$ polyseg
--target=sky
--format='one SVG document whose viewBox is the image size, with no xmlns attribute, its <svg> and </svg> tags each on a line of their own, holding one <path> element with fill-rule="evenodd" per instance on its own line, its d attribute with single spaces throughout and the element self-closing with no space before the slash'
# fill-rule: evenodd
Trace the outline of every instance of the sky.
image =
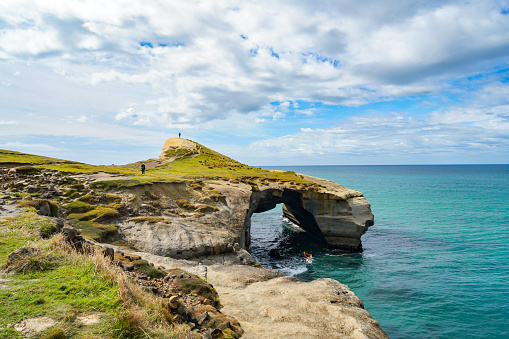
<svg viewBox="0 0 509 339">
<path fill-rule="evenodd" d="M 0 5 L 0 148 L 96 164 L 125 164 L 158 156 L 166 139 L 181 135 L 247 164 L 256 166 L 438 164 L 509 163 L 509 0 L 448 1 L 386 0 L 257 1 L 63 0 L 1 0 Z"/>
</svg>

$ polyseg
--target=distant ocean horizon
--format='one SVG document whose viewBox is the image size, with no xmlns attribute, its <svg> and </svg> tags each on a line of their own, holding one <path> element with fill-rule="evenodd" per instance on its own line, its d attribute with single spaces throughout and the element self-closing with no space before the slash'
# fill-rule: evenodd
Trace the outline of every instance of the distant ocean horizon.
<svg viewBox="0 0 509 339">
<path fill-rule="evenodd" d="M 375 223 L 362 238 L 364 253 L 348 253 L 326 249 L 316 245 L 301 231 L 282 218 L 281 207 L 252 217 L 252 253 L 261 264 L 306 281 L 322 278 L 333 278 L 349 286 L 363 302 L 365 307 L 391 338 L 509 338 L 509 164 L 454 165 L 377 165 L 266 166 L 262 168 L 287 170 L 330 180 L 349 188 L 361 191 L 369 201 L 375 218 Z M 268 250 L 277 248 L 286 259 L 278 260 L 268 257 Z M 304 250 L 313 253 L 315 259 L 311 265 L 306 264 L 302 254 Z"/>
</svg>

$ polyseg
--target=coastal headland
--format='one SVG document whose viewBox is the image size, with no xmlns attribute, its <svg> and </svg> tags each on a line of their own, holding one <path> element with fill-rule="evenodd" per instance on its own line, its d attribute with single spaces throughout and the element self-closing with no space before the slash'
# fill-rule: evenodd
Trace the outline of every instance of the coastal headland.
<svg viewBox="0 0 509 339">
<path fill-rule="evenodd" d="M 39 216 L 48 218 L 56 224 L 54 234 L 62 229 L 76 230 L 74 237 L 84 243 L 110 251 L 112 262 L 123 270 L 133 280 L 144 286 L 168 304 L 170 323 L 187 325 L 190 337 L 297 338 L 386 338 L 385 334 L 378 324 L 363 308 L 362 302 L 344 285 L 332 279 L 320 279 L 307 283 L 260 266 L 249 253 L 251 216 L 271 209 L 282 203 L 284 215 L 324 246 L 352 251 L 362 251 L 361 237 L 374 222 L 369 203 L 362 193 L 326 180 L 289 172 L 271 171 L 245 165 L 190 140 L 172 138 L 165 141 L 160 157 L 122 166 L 97 166 L 9 151 L 0 151 L 1 184 L 0 189 L 0 217 L 14 216 L 31 207 Z M 163 277 L 146 279 L 133 260 L 143 261 L 162 272 Z M 206 286 L 189 290 L 179 288 L 185 279 L 202 280 Z M 232 317 L 215 322 L 206 321 L 221 315 Z M 212 291 L 205 298 L 195 291 L 205 289 Z M 177 295 L 183 309 L 174 308 Z M 142 163 L 147 167 L 144 175 L 139 169 Z"/>
</svg>

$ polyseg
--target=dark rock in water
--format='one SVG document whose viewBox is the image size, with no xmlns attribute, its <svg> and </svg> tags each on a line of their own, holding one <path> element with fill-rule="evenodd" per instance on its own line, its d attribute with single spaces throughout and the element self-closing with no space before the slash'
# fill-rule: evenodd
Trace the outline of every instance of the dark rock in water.
<svg viewBox="0 0 509 339">
<path fill-rule="evenodd" d="M 278 259 L 289 259 L 289 258 L 280 254 L 279 250 L 275 249 L 271 249 L 268 254 L 271 258 Z"/>
</svg>

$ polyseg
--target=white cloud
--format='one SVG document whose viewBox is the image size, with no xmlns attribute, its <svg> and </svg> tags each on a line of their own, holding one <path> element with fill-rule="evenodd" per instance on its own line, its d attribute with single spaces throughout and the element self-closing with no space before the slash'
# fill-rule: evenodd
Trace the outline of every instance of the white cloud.
<svg viewBox="0 0 509 339">
<path fill-rule="evenodd" d="M 243 134 L 235 128 L 241 128 L 250 133 L 280 122 L 295 119 L 314 118 L 320 114 L 320 108 L 302 108 L 316 102 L 328 105 L 358 106 L 410 96 L 431 95 L 465 90 L 457 84 L 458 79 L 507 67 L 509 63 L 509 20 L 502 13 L 504 3 L 494 0 L 473 2 L 432 0 L 422 3 L 391 0 L 381 2 L 377 0 L 272 1 L 242 2 L 231 0 L 207 1 L 162 1 L 132 0 L 127 7 L 124 2 L 91 0 L 83 1 L 65 1 L 5 0 L 0 3 L 0 74 L 2 78 L 0 121 L 9 122 L 12 115 L 32 113 L 49 120 L 54 125 L 47 127 L 56 135 L 67 134 L 66 122 L 80 123 L 84 131 L 98 137 L 93 128 L 104 133 L 103 137 L 113 139 L 148 133 L 142 129 L 152 128 L 159 133 L 177 129 L 222 131 L 231 135 Z M 454 124 L 474 124 L 470 128 L 503 131 L 503 113 L 497 112 L 507 105 L 507 84 L 499 80 L 469 91 L 470 107 L 438 108 L 427 123 L 438 121 L 447 124 L 447 133 L 459 133 L 458 141 L 467 127 L 457 128 Z M 384 150 L 392 144 L 402 148 L 412 143 L 402 138 L 396 121 L 403 120 L 402 128 L 421 133 L 419 118 L 410 113 L 402 119 L 372 121 L 386 127 L 375 130 L 380 140 L 374 140 L 360 120 L 352 119 L 348 126 L 366 134 L 365 139 L 355 138 L 364 149 L 379 145 Z M 355 147 L 350 142 L 334 148 L 333 137 L 322 146 L 316 141 L 296 147 L 307 154 L 326 152 L 329 144 L 338 152 Z M 22 127 L 7 132 L 13 134 L 50 132 L 40 129 L 33 131 L 31 122 L 24 122 Z M 332 127 L 323 131 L 328 135 L 340 132 Z M 424 138 L 412 146 L 426 145 Z"/>
<path fill-rule="evenodd" d="M 482 152 L 498 152 L 506 154 L 509 149 L 509 105 L 485 109 L 467 109 L 460 107 L 443 113 L 435 112 L 426 119 L 418 120 L 408 117 L 406 113 L 400 114 L 393 114 L 393 117 L 374 116 L 368 117 L 352 117 L 347 121 L 339 122 L 333 127 L 317 129 L 302 128 L 300 133 L 254 142 L 250 145 L 252 150 L 263 149 L 266 154 L 271 152 L 274 157 L 278 157 L 282 154 L 291 155 L 296 158 L 302 156 L 317 157 L 323 155 L 382 157 L 397 158 L 403 156 L 422 154 L 439 154 L 447 156 L 482 154 Z"/>
<path fill-rule="evenodd" d="M 0 144 L 0 148 L 7 149 L 18 150 L 26 152 L 30 152 L 34 153 L 36 152 L 59 151 L 64 150 L 64 148 L 60 148 L 45 144 L 29 144 L 17 142 L 7 142 L 9 143 Z"/>
</svg>

